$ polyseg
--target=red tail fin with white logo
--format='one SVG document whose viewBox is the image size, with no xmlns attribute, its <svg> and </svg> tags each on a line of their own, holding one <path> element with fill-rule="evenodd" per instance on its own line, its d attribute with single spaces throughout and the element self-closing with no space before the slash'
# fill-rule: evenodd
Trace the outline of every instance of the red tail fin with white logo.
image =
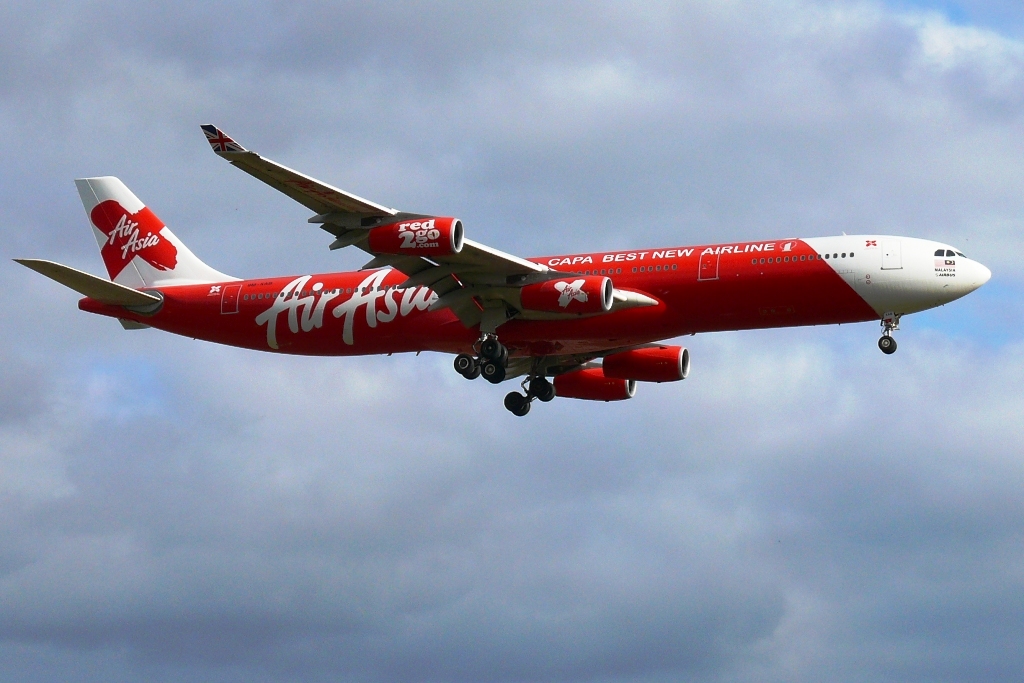
<svg viewBox="0 0 1024 683">
<path fill-rule="evenodd" d="M 135 288 L 141 287 L 228 281 L 236 279 L 219 272 L 208 266 L 197 257 L 116 177 L 81 178 L 75 181 L 98 243 L 103 260 L 112 281 Z"/>
</svg>

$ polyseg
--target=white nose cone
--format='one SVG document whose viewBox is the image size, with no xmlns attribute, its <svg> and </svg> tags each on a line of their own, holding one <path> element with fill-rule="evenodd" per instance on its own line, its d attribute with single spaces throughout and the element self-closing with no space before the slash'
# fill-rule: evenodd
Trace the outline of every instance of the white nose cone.
<svg viewBox="0 0 1024 683">
<path fill-rule="evenodd" d="M 991 276 L 991 270 L 979 263 L 974 261 L 970 261 L 967 275 L 971 291 L 979 288 L 990 280 Z"/>
<path fill-rule="evenodd" d="M 991 277 L 991 273 L 990 269 L 979 263 L 976 263 L 980 273 L 977 286 L 979 287 L 983 285 L 989 281 Z"/>
</svg>

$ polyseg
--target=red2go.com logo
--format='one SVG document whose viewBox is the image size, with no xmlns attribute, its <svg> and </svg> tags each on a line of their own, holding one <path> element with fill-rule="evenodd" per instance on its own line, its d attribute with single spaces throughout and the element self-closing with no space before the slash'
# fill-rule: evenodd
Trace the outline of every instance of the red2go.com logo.
<svg viewBox="0 0 1024 683">
<path fill-rule="evenodd" d="M 435 221 L 432 219 L 428 221 L 418 221 L 400 224 L 398 234 L 402 240 L 401 249 L 433 248 L 439 247 L 440 232 L 435 226 Z"/>
</svg>

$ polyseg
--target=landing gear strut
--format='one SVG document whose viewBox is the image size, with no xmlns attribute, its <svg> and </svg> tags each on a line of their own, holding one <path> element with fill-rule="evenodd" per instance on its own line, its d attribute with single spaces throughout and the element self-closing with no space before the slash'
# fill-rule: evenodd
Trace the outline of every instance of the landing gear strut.
<svg viewBox="0 0 1024 683">
<path fill-rule="evenodd" d="M 894 353 L 897 349 L 897 343 L 894 337 L 891 336 L 892 331 L 899 329 L 899 321 L 900 317 L 898 314 L 887 312 L 883 317 L 881 321 L 883 332 L 878 342 L 879 349 L 885 354 L 890 355 Z"/>
<path fill-rule="evenodd" d="M 468 354 L 460 354 L 455 358 L 454 367 L 457 372 L 468 379 L 474 379 L 482 375 L 488 381 L 495 384 L 499 383 L 505 379 L 508 359 L 508 350 L 494 335 L 486 335 L 478 342 L 479 348 L 479 356 L 475 358 Z"/>
</svg>

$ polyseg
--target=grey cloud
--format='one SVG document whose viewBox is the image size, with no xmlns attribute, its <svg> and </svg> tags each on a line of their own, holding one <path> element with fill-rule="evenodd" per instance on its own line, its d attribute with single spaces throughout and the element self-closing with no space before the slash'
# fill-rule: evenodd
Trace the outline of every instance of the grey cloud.
<svg viewBox="0 0 1024 683">
<path fill-rule="evenodd" d="M 99 273 L 101 267 L 70 180 L 80 175 L 119 174 L 204 259 L 237 275 L 357 268 L 359 255 L 330 253 L 302 209 L 212 157 L 196 126 L 210 120 L 270 157 L 387 204 L 459 214 L 480 240 L 521 253 L 878 229 L 950 239 L 994 267 L 993 284 L 942 311 L 906 319 L 899 355 L 882 359 L 867 326 L 713 335 L 691 339 L 695 371 L 682 385 L 643 386 L 634 401 L 604 405 L 557 400 L 518 422 L 499 408 L 504 390 L 454 377 L 447 357 L 287 359 L 147 332 L 132 333 L 75 309 L 76 296 L 12 264 L 0 266 L 0 669 L 8 680 L 717 680 L 1011 680 L 1020 669 L 1019 577 L 1021 373 L 1019 283 L 1021 46 L 1012 39 L 878 4 L 519 5 L 510 7 L 306 5 L 136 7 L 97 3 L 6 10 L 0 40 L 1 256 L 48 256 Z"/>
</svg>

